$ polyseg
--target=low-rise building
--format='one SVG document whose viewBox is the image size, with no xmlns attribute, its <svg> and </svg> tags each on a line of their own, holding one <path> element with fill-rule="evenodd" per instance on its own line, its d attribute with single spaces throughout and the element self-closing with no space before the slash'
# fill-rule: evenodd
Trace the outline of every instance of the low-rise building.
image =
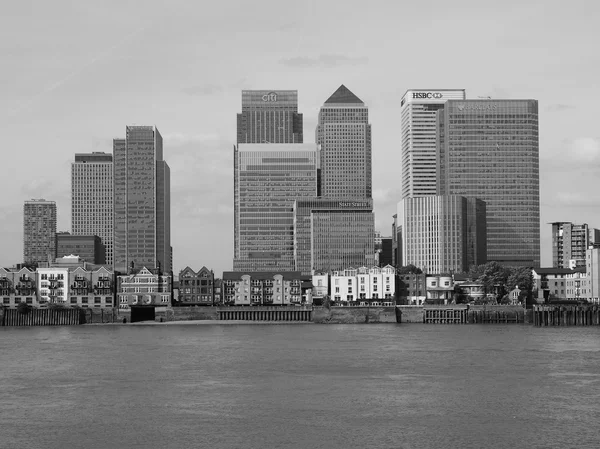
<svg viewBox="0 0 600 449">
<path fill-rule="evenodd" d="M 426 299 L 426 275 L 423 273 L 418 274 L 414 273 L 398 274 L 398 303 L 406 305 L 422 305 Z"/>
<path fill-rule="evenodd" d="M 179 273 L 179 294 L 178 301 L 181 306 L 203 306 L 214 305 L 215 301 L 214 282 L 214 272 L 204 266 L 197 273 L 188 266 Z"/>
<path fill-rule="evenodd" d="M 113 307 L 114 297 L 114 276 L 112 271 L 105 267 L 100 267 L 96 269 L 86 269 L 82 267 L 78 267 L 69 271 L 69 279 L 68 283 L 69 291 L 69 296 L 68 305 L 72 307 L 77 306 L 85 308 L 109 308 Z"/>
<path fill-rule="evenodd" d="M 451 274 L 440 274 L 438 275 L 427 275 L 426 280 L 426 298 L 428 303 L 443 304 L 447 304 L 452 302 L 454 298 L 454 283 Z"/>
<path fill-rule="evenodd" d="M 37 291 L 37 272 L 26 267 L 14 267 L 12 268 L 0 268 L 0 295 L 2 306 L 10 308 L 16 308 L 22 302 L 32 306 L 38 306 Z"/>
<path fill-rule="evenodd" d="M 367 300 L 379 302 L 393 302 L 395 299 L 396 288 L 395 275 L 395 270 L 390 264 L 385 267 L 370 267 L 348 268 L 344 270 L 336 271 L 332 272 L 331 279 L 331 297 L 337 303 L 343 303 L 364 302 Z"/>
<path fill-rule="evenodd" d="M 223 300 L 226 305 L 293 305 L 302 303 L 302 283 L 303 277 L 299 271 L 292 272 L 223 272 Z"/>
<path fill-rule="evenodd" d="M 312 275 L 312 299 L 322 300 L 329 295 L 329 275 L 326 273 L 316 273 Z"/>
<path fill-rule="evenodd" d="M 34 271 L 27 268 L 0 268 L 0 296 L 3 306 L 15 308 L 22 302 L 37 308 L 45 308 L 52 304 L 68 307 L 85 307 L 104 308 L 113 306 L 114 292 L 113 286 L 114 282 L 112 271 L 104 267 L 95 268 L 85 267 L 83 263 L 76 265 L 73 258 L 65 258 L 65 264 L 56 264 L 56 266 L 38 268 Z"/>
<path fill-rule="evenodd" d="M 548 302 L 554 300 L 566 300 L 568 296 L 566 292 L 567 288 L 566 282 L 567 280 L 567 276 L 573 274 L 573 270 L 568 268 L 532 268 L 533 280 L 533 298 L 539 303 Z"/>
<path fill-rule="evenodd" d="M 152 270 L 145 267 L 136 272 L 125 275 L 117 276 L 117 294 L 120 309 L 129 309 L 133 306 L 171 306 L 172 296 L 171 276 L 162 274 L 157 270 Z"/>
</svg>

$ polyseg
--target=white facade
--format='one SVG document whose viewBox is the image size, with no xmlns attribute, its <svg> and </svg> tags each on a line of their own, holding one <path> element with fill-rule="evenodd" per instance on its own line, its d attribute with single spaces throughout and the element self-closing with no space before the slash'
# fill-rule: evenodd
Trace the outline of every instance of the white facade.
<svg viewBox="0 0 600 449">
<path fill-rule="evenodd" d="M 331 298 L 337 302 L 350 302 L 368 300 L 380 300 L 383 302 L 391 302 L 395 296 L 395 269 L 389 265 L 383 268 L 377 267 L 361 267 L 356 269 L 351 268 L 341 271 L 334 271 L 331 276 Z"/>
<path fill-rule="evenodd" d="M 600 304 L 600 248 L 589 247 L 586 252 L 586 265 L 588 285 L 587 285 L 589 294 L 585 299 L 596 304 Z"/>
<path fill-rule="evenodd" d="M 312 274 L 312 283 L 313 287 L 312 292 L 312 298 L 323 298 L 328 295 L 329 287 L 329 278 L 328 274 Z"/>
<path fill-rule="evenodd" d="M 402 198 L 418 196 L 435 195 L 437 190 L 437 111 L 450 99 L 465 100 L 465 89 L 459 89 L 412 89 L 407 91 L 402 98 L 400 111 L 401 115 L 401 160 Z"/>
<path fill-rule="evenodd" d="M 54 267 L 50 268 L 38 268 L 37 271 L 38 274 L 37 279 L 38 300 L 41 305 L 51 303 L 62 304 L 66 305 L 69 297 L 69 272 L 68 268 L 63 268 Z"/>
</svg>

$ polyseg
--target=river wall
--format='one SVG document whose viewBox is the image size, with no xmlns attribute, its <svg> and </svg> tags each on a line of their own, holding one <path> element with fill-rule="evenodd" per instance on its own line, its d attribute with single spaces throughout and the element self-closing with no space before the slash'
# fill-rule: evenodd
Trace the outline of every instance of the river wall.
<svg viewBox="0 0 600 449">
<path fill-rule="evenodd" d="M 312 322 L 320 324 L 324 324 L 328 323 L 333 324 L 382 323 L 397 323 L 396 307 L 332 307 L 328 308 L 324 307 L 313 307 Z"/>
</svg>

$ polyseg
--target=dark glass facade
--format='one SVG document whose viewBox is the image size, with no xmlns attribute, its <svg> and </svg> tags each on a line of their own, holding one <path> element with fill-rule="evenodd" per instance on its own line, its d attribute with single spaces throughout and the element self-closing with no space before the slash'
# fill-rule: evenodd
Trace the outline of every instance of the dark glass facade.
<svg viewBox="0 0 600 449">
<path fill-rule="evenodd" d="M 309 275 L 315 272 L 329 272 L 335 270 L 342 270 L 349 267 L 370 266 L 374 261 L 373 243 L 374 239 L 374 219 L 372 199 L 366 199 L 350 201 L 322 198 L 316 198 L 305 200 L 297 200 L 294 206 L 294 218 L 296 261 L 296 268 L 304 275 Z"/>
<path fill-rule="evenodd" d="M 540 266 L 539 165 L 538 104 L 536 100 L 491 100 L 448 100 L 438 116 L 438 193 L 444 195 L 459 195 L 479 198 L 486 202 L 487 230 L 487 260 L 509 265 Z"/>
<path fill-rule="evenodd" d="M 113 140 L 114 162 L 114 269 L 121 272 L 127 272 L 132 262 L 137 269 L 144 267 L 151 269 L 160 266 L 164 272 L 169 272 L 171 268 L 170 227 L 170 185 L 169 167 L 163 159 L 162 137 L 156 128 L 151 126 L 127 126 L 125 139 L 117 139 Z"/>
</svg>

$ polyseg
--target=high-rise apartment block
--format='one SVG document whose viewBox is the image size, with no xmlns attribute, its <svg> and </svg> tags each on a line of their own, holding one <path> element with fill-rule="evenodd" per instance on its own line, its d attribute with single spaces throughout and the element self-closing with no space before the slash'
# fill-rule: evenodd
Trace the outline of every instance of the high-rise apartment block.
<svg viewBox="0 0 600 449">
<path fill-rule="evenodd" d="M 242 90 L 242 112 L 237 115 L 237 143 L 303 143 L 303 116 L 298 111 L 298 94 L 296 90 Z"/>
<path fill-rule="evenodd" d="M 126 126 L 126 139 L 113 139 L 114 171 L 114 269 L 122 273 L 127 272 L 132 264 L 137 268 L 145 267 L 154 269 L 160 267 L 162 272 L 167 273 L 171 271 L 170 220 L 170 170 L 163 158 L 163 141 L 158 129 L 152 126 Z"/>
<path fill-rule="evenodd" d="M 75 155 L 75 160 L 71 165 L 71 197 L 72 201 L 71 208 L 71 224 L 73 236 L 99 236 L 104 249 L 105 255 L 100 263 L 112 266 L 113 262 L 113 155 L 95 151 L 94 153 L 83 153 Z"/>
<path fill-rule="evenodd" d="M 498 100 L 494 99 L 460 100 L 449 99 L 439 112 L 438 131 L 439 158 L 438 171 L 438 194 L 476 197 L 486 202 L 487 230 L 487 260 L 510 266 L 540 266 L 539 157 L 538 120 L 538 102 L 534 100 Z"/>
<path fill-rule="evenodd" d="M 55 201 L 47 201 L 44 199 L 34 199 L 24 202 L 24 262 L 28 264 L 33 263 L 47 262 L 55 258 L 55 238 L 57 227 L 57 210 Z"/>
<path fill-rule="evenodd" d="M 352 199 L 372 198 L 371 127 L 368 116 L 368 109 L 362 101 L 342 84 L 328 99 L 320 109 L 316 134 L 316 141 L 320 146 L 320 190 L 319 195 L 325 198 Z"/>
<path fill-rule="evenodd" d="M 401 166 L 402 198 L 431 195 L 437 195 L 437 111 L 441 109 L 446 101 L 452 99 L 465 100 L 465 89 L 450 89 L 416 90 L 408 90 L 401 99 L 400 114 Z"/>
<path fill-rule="evenodd" d="M 294 202 L 299 199 L 315 198 L 317 191 L 317 148 L 315 144 L 274 144 L 239 144 L 234 150 L 234 254 L 233 271 L 295 271 L 294 233 Z"/>
<path fill-rule="evenodd" d="M 600 230 L 593 228 L 589 228 L 587 224 L 576 224 L 569 222 L 552 222 L 552 266 L 556 268 L 577 268 L 586 266 L 586 251 L 590 246 L 599 242 Z"/>
</svg>

